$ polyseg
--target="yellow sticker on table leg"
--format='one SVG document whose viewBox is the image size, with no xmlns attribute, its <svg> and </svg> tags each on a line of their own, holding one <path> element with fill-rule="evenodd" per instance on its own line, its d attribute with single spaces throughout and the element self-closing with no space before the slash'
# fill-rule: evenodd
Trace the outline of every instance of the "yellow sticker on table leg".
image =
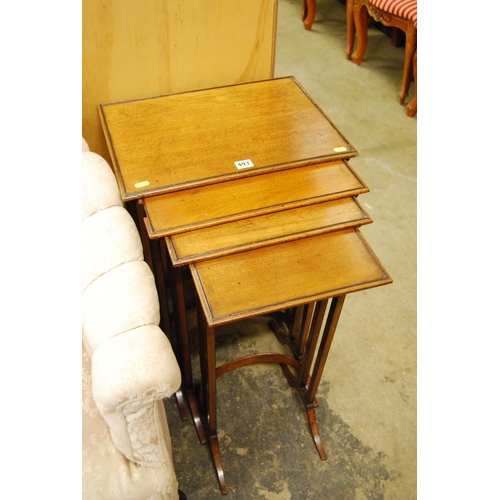
<svg viewBox="0 0 500 500">
<path fill-rule="evenodd" d="M 143 181 L 141 182 L 135 183 L 134 186 L 136 188 L 142 188 L 148 186 L 149 186 L 150 182 L 148 181 Z"/>
</svg>

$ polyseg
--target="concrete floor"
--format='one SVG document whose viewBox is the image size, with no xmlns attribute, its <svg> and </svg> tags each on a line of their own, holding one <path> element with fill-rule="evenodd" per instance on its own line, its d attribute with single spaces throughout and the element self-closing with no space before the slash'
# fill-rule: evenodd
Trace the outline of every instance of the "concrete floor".
<svg viewBox="0 0 500 500">
<path fill-rule="evenodd" d="M 401 82 L 404 48 L 393 48 L 388 37 L 375 29 L 370 29 L 367 53 L 362 64 L 357 66 L 345 58 L 346 30 L 344 5 L 336 0 L 318 0 L 316 20 L 310 33 L 304 30 L 301 23 L 302 0 L 279 0 L 275 77 L 294 75 L 360 153 L 350 163 L 372 190 L 359 198 L 374 220 L 373 224 L 363 227 L 362 231 L 393 279 L 394 284 L 348 295 L 319 390 L 317 416 L 328 459 L 322 462 L 315 449 L 299 397 L 288 385 L 277 365 L 256 365 L 228 373 L 218 381 L 219 431 L 223 463 L 229 490 L 226 499 L 305 500 L 362 500 L 366 499 L 411 500 L 416 498 L 416 249 L 417 119 L 407 117 L 397 98 Z M 200 445 L 191 421 L 181 422 L 173 399 L 166 402 L 178 481 L 189 500 L 222 499 L 207 446 Z M 267 317 L 225 326 L 218 331 L 219 360 L 236 355 L 243 349 L 254 352 L 274 341 L 267 325 Z"/>
</svg>

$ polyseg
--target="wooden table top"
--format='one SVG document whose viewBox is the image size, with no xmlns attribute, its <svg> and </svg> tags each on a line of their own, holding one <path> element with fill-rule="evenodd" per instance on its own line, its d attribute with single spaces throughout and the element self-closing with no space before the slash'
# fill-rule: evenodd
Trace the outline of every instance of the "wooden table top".
<svg viewBox="0 0 500 500">
<path fill-rule="evenodd" d="M 274 245 L 196 263 L 190 265 L 192 276 L 209 325 L 217 325 L 240 319 L 255 316 L 328 298 L 391 283 L 392 280 L 359 230 L 352 228 Z"/>
<path fill-rule="evenodd" d="M 373 222 L 371 218 L 359 204 L 355 197 L 351 197 L 308 205 L 261 215 L 254 216 L 239 220 L 208 226 L 203 228 L 176 234 L 165 238 L 167 247 L 174 266 L 184 265 L 212 258 L 310 236 L 343 229 L 347 227 L 357 227 Z"/>
<path fill-rule="evenodd" d="M 224 180 L 256 174 L 265 170 L 272 170 L 357 156 L 357 152 L 326 115 L 293 77 L 288 77 L 117 103 L 101 104 L 99 110 L 104 132 L 123 200 L 131 200 L 190 187 L 216 183 Z"/>
<path fill-rule="evenodd" d="M 150 197 L 143 200 L 147 221 L 149 235 L 152 239 L 225 222 L 247 218 L 255 215 L 274 212 L 318 202 L 354 196 L 370 190 L 346 161 L 337 161 L 320 164 L 308 165 L 284 170 L 268 172 L 262 174 L 184 190 Z"/>
</svg>

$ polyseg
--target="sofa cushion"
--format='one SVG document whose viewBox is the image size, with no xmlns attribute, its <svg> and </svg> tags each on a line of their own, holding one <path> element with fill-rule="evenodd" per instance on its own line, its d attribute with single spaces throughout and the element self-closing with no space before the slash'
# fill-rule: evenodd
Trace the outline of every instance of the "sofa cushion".
<svg viewBox="0 0 500 500">
<path fill-rule="evenodd" d="M 143 259 L 143 249 L 137 229 L 133 220 L 125 208 L 121 207 L 112 207 L 96 213 L 82 222 L 82 292 L 98 277 L 124 263 Z"/>
<path fill-rule="evenodd" d="M 82 500 L 89 500 L 97 498 L 109 500 L 152 500 L 177 498 L 178 485 L 171 457 L 171 442 L 165 416 L 158 418 L 159 431 L 163 434 L 161 441 L 167 448 L 165 455 L 166 466 L 151 467 L 143 467 L 127 459 L 113 444 L 109 428 L 96 407 L 92 394 L 92 375 L 91 360 L 82 345 L 82 426 L 84 431 L 82 435 Z M 165 412 L 162 401 L 156 401 L 158 415 Z"/>
<path fill-rule="evenodd" d="M 113 172 L 106 161 L 100 156 L 92 152 L 82 152 L 82 221 L 97 212 L 113 206 L 123 206 L 117 182 Z"/>
<path fill-rule="evenodd" d="M 144 325 L 158 325 L 160 320 L 158 297 L 154 278 L 148 265 L 143 261 L 134 261 L 119 266 L 104 274 L 91 283 L 84 292 L 82 298 L 82 313 L 83 333 L 93 351 L 104 341 L 111 337 Z"/>
</svg>

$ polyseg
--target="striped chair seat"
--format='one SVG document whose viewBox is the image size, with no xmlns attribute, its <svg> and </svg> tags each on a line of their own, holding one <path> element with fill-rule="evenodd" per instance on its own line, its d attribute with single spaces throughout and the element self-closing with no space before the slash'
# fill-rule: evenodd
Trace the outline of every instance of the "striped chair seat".
<svg viewBox="0 0 500 500">
<path fill-rule="evenodd" d="M 412 21 L 416 28 L 417 24 L 417 0 L 370 0 L 370 3 L 375 7 L 381 10 L 405 19 Z"/>
</svg>

